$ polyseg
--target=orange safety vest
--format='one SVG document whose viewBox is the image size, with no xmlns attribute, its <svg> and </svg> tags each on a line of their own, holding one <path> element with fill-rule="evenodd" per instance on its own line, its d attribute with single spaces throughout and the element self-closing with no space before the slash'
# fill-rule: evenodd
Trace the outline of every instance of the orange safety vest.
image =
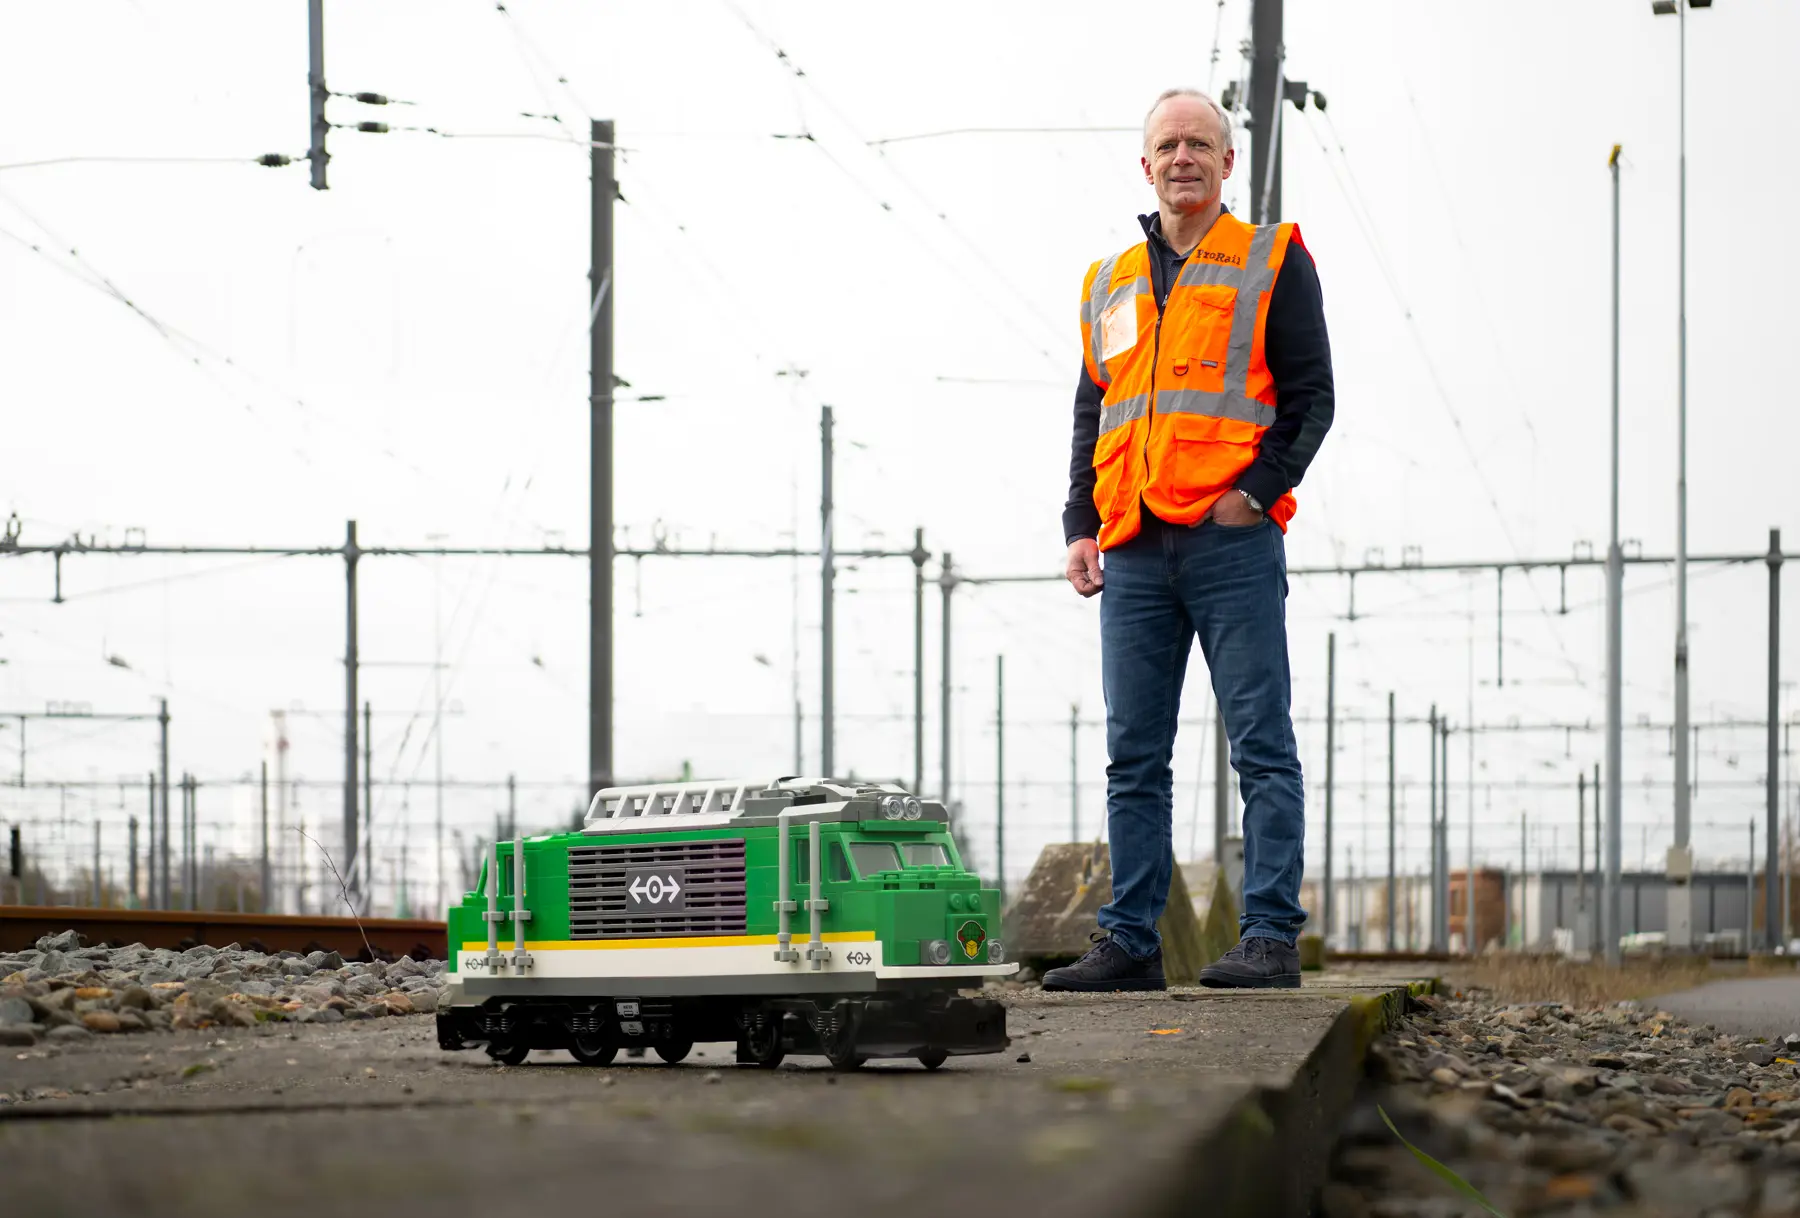
<svg viewBox="0 0 1800 1218">
<path fill-rule="evenodd" d="M 1087 374 L 1105 390 L 1094 456 L 1094 502 L 1102 520 L 1098 546 L 1103 551 L 1130 540 L 1140 531 L 1142 506 L 1170 524 L 1196 525 L 1256 459 L 1262 435 L 1276 417 L 1276 389 L 1265 361 L 1264 331 L 1270 297 L 1296 226 L 1288 224 L 1253 226 L 1224 212 L 1184 263 L 1160 315 L 1154 298 L 1147 241 L 1093 264 L 1084 281 L 1081 327 Z M 1264 509 L 1284 531 L 1297 506 L 1291 492 Z"/>
</svg>

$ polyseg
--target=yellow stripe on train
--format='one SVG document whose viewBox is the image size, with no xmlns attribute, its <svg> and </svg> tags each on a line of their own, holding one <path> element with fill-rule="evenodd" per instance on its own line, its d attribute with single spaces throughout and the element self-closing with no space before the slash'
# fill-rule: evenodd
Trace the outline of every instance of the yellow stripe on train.
<svg viewBox="0 0 1800 1218">
<path fill-rule="evenodd" d="M 525 947 L 527 951 L 573 951 L 669 948 L 772 946 L 778 944 L 778 935 L 771 934 L 750 936 L 708 936 L 576 941 L 567 940 L 541 941 L 526 940 Z M 876 940 L 877 935 L 873 931 L 822 933 L 823 942 L 864 942 Z M 486 953 L 488 945 L 485 940 L 465 942 L 461 951 Z M 500 950 L 508 952 L 514 950 L 512 939 L 503 936 L 498 943 Z M 809 937 L 804 931 L 791 936 L 794 943 L 803 945 Z"/>
</svg>

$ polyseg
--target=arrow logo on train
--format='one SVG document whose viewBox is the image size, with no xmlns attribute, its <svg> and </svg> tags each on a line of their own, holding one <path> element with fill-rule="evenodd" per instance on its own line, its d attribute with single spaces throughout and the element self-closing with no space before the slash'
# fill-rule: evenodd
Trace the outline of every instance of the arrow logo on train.
<svg viewBox="0 0 1800 1218">
<path fill-rule="evenodd" d="M 642 875 L 633 880 L 628 890 L 633 899 L 641 903 L 660 904 L 666 896 L 671 902 L 679 896 L 681 889 L 672 875 L 666 878 L 652 874 L 647 881 Z"/>
</svg>

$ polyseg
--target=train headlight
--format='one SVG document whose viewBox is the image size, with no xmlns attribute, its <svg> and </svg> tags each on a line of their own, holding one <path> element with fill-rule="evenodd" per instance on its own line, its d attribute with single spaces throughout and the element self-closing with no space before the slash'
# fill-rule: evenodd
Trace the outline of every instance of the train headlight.
<svg viewBox="0 0 1800 1218">
<path fill-rule="evenodd" d="M 994 939 L 990 939 L 987 948 L 987 958 L 989 964 L 1000 964 L 1005 962 L 1005 953 L 1001 941 Z"/>
<path fill-rule="evenodd" d="M 922 813 L 922 805 L 920 800 L 915 797 L 909 796 L 904 799 L 904 819 L 909 820 L 919 820 Z"/>
<path fill-rule="evenodd" d="M 882 798 L 879 805 L 885 818 L 891 820 L 901 820 L 906 818 L 907 811 L 905 798 L 895 795 L 890 795 Z"/>
<path fill-rule="evenodd" d="M 922 946 L 922 955 L 927 964 L 938 966 L 948 965 L 950 958 L 950 947 L 947 940 L 936 939 L 927 941 Z"/>
</svg>

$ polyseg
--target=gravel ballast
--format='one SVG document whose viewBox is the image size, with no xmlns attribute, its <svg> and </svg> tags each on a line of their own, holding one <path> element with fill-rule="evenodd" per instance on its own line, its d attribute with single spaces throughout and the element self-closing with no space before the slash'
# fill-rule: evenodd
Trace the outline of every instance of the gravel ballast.
<svg viewBox="0 0 1800 1218">
<path fill-rule="evenodd" d="M 1433 1175 L 1387 1128 L 1377 1104 L 1407 1139 L 1473 1184 L 1502 1214 L 1579 1213 L 1682 1215 L 1800 1215 L 1800 1033 L 1778 1040 L 1746 1039 L 1686 1023 L 1651 1005 L 1633 1002 L 1582 1008 L 1553 1003 L 1503 1005 L 1477 990 L 1454 997 L 1417 999 L 1416 1015 L 1370 1049 L 1370 1082 L 1337 1148 L 1321 1207 L 1328 1218 L 1479 1213 L 1479 1207 Z"/>
<path fill-rule="evenodd" d="M 73 930 L 40 938 L 31 950 L 0 955 L 0 1046 L 31 1046 L 41 1041 L 72 1042 L 95 1036 L 253 1026 L 267 1022 L 324 1023 L 435 1012 L 446 982 L 443 961 L 346 962 L 334 951 L 264 953 L 233 944 L 223 948 L 196 946 L 183 951 L 142 946 L 89 947 Z"/>
</svg>

